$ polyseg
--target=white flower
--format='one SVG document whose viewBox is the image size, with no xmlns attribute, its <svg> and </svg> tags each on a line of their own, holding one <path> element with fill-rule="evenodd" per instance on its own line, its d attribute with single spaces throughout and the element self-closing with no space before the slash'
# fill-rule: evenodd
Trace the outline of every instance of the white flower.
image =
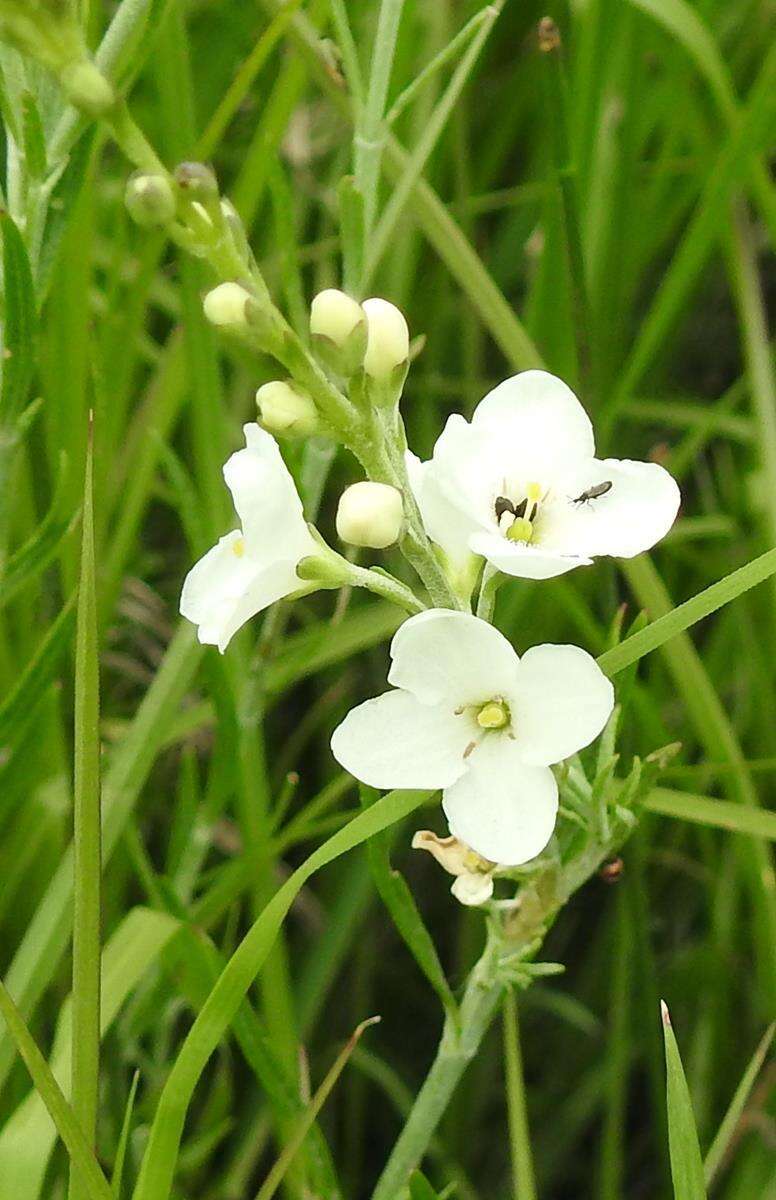
<svg viewBox="0 0 776 1200">
<path fill-rule="evenodd" d="M 550 767 L 587 745 L 601 732 L 614 706 L 613 687 L 586 651 L 569 645 L 539 645 L 520 658 L 500 631 L 473 615 L 437 608 L 412 617 L 398 629 L 391 646 L 392 664 L 388 679 L 395 689 L 352 710 L 334 733 L 331 746 L 336 759 L 357 778 L 376 788 L 443 789 L 443 805 L 452 834 L 482 857 L 502 865 L 518 865 L 538 855 L 552 836 L 558 805 L 557 785 Z"/>
<path fill-rule="evenodd" d="M 451 415 L 428 463 L 408 455 L 409 475 L 428 534 L 446 553 L 458 571 L 465 567 L 471 553 L 484 557 L 497 569 L 510 575 L 537 579 L 554 577 L 604 554 L 628 558 L 649 549 L 668 532 L 676 516 L 681 496 L 675 482 L 666 470 L 654 463 L 595 458 L 593 430 L 585 410 L 565 383 L 546 372 L 532 370 L 519 374 L 497 386 L 480 402 L 469 425 L 460 415 Z"/>
<path fill-rule="evenodd" d="M 237 630 L 253 616 L 272 603 L 305 587 L 295 572 L 299 560 L 319 550 L 305 523 L 301 501 L 274 439 L 254 422 L 243 426 L 247 447 L 234 453 L 224 465 L 224 476 L 242 526 L 221 538 L 190 571 L 184 583 L 180 604 L 181 614 L 197 625 L 201 643 L 217 645 L 222 653 Z"/>
<path fill-rule="evenodd" d="M 362 481 L 348 487 L 340 498 L 336 518 L 337 533 L 342 540 L 358 546 L 383 549 L 393 544 L 399 537 L 404 520 L 402 495 L 394 486 L 372 481 Z"/>
<path fill-rule="evenodd" d="M 367 319 L 367 345 L 363 365 L 366 373 L 376 379 L 384 379 L 390 376 L 397 367 L 407 362 L 409 354 L 409 332 L 405 318 L 398 308 L 386 300 L 379 298 L 371 298 L 364 301 L 362 307 Z"/>
</svg>

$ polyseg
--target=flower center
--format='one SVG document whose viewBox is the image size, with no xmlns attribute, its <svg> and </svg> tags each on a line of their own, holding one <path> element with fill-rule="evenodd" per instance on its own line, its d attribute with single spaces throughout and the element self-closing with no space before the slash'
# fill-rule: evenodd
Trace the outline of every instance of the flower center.
<svg viewBox="0 0 776 1200">
<path fill-rule="evenodd" d="M 525 488 L 525 495 L 517 504 L 504 496 L 497 497 L 495 504 L 495 513 L 499 528 L 506 538 L 512 542 L 529 543 L 534 539 L 535 523 L 541 502 L 545 497 L 541 485 L 536 482 L 529 482 Z"/>
<path fill-rule="evenodd" d="M 510 723 L 510 715 L 508 706 L 502 700 L 492 700 L 481 706 L 477 712 L 476 717 L 477 724 L 484 730 L 499 730 L 504 728 Z"/>
</svg>

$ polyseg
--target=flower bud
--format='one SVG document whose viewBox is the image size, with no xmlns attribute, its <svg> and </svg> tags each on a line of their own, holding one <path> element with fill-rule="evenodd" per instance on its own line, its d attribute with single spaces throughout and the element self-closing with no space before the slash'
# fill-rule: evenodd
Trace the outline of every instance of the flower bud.
<svg viewBox="0 0 776 1200">
<path fill-rule="evenodd" d="M 353 298 L 336 289 L 325 289 L 312 300 L 310 316 L 310 328 L 313 344 L 321 360 L 336 373 L 347 378 L 354 374 L 362 364 L 366 345 L 366 319 L 363 309 Z"/>
<path fill-rule="evenodd" d="M 312 334 L 326 337 L 336 345 L 341 348 L 357 325 L 364 321 L 364 312 L 357 302 L 343 292 L 336 289 L 326 289 L 315 296 L 311 304 L 310 329 Z"/>
<path fill-rule="evenodd" d="M 365 300 L 362 306 L 367 318 L 367 345 L 364 360 L 364 369 L 367 374 L 375 379 L 388 380 L 398 368 L 405 368 L 409 355 L 409 332 L 405 318 L 398 308 L 386 300 L 379 298 Z"/>
<path fill-rule="evenodd" d="M 60 82 L 65 93 L 72 104 L 87 115 L 95 117 L 107 112 L 115 102 L 115 95 L 111 86 L 94 63 L 85 58 L 69 64 L 63 68 L 60 74 Z"/>
<path fill-rule="evenodd" d="M 273 381 L 261 386 L 255 394 L 262 426 L 275 436 L 308 436 L 318 432 L 320 425 L 317 410 L 311 397 L 291 382 Z"/>
<path fill-rule="evenodd" d="M 175 214 L 176 206 L 174 193 L 168 180 L 164 175 L 135 172 L 127 182 L 125 193 L 125 204 L 132 219 L 139 225 L 145 227 L 161 226 L 172 220 Z"/>
<path fill-rule="evenodd" d="M 340 498 L 336 519 L 337 534 L 344 541 L 358 546 L 380 549 L 388 547 L 398 539 L 403 525 L 403 503 L 401 493 L 393 486 L 371 481 L 363 481 L 348 487 Z"/>
<path fill-rule="evenodd" d="M 179 189 L 191 200 L 206 204 L 218 197 L 218 185 L 215 174 L 210 167 L 198 162 L 182 162 L 176 168 L 174 174 L 175 181 Z"/>
<path fill-rule="evenodd" d="M 248 324 L 247 307 L 253 303 L 253 297 L 243 286 L 235 282 L 224 282 L 206 294 L 203 304 L 205 316 L 213 325 L 221 327 L 246 328 Z"/>
</svg>

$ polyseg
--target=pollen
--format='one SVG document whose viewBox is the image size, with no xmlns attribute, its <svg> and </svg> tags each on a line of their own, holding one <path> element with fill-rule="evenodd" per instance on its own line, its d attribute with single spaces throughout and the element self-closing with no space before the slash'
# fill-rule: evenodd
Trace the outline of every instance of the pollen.
<svg viewBox="0 0 776 1200">
<path fill-rule="evenodd" d="M 533 537 L 533 526 L 531 521 L 525 517 L 517 517 L 506 531 L 506 536 L 509 541 L 517 542 L 530 543 Z"/>
<path fill-rule="evenodd" d="M 243 557 L 245 550 L 245 543 L 244 538 L 241 537 L 236 539 L 232 545 L 232 550 L 235 556 L 239 558 Z"/>
<path fill-rule="evenodd" d="M 502 729 L 509 723 L 510 717 L 507 705 L 502 701 L 495 700 L 484 704 L 477 713 L 476 719 L 479 726 L 486 730 L 497 730 Z"/>
<path fill-rule="evenodd" d="M 542 488 L 540 484 L 536 482 L 529 482 L 526 487 L 526 497 L 529 502 L 538 503 L 542 497 Z"/>
</svg>

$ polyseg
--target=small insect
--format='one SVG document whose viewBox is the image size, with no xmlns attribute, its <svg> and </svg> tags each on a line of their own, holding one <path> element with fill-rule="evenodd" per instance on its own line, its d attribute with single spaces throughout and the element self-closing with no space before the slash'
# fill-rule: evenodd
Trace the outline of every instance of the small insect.
<svg viewBox="0 0 776 1200">
<path fill-rule="evenodd" d="M 599 498 L 606 494 L 612 489 L 613 485 L 612 481 L 605 481 L 587 489 L 577 497 L 572 499 L 573 503 L 579 505 L 586 503 Z"/>
<path fill-rule="evenodd" d="M 599 874 L 600 878 L 606 883 L 611 884 L 618 882 L 624 870 L 624 864 L 622 858 L 617 857 L 605 863 L 600 869 Z"/>
</svg>

